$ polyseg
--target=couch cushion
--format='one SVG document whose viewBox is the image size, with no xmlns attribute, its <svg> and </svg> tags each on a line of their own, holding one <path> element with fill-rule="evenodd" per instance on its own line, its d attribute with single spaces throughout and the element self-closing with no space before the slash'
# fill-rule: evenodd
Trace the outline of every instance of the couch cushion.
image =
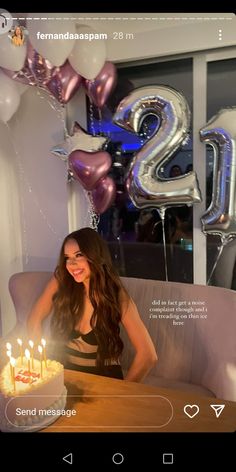
<svg viewBox="0 0 236 472">
<path fill-rule="evenodd" d="M 54 274 L 51 272 L 23 272 L 21 273 L 13 274 L 9 281 L 9 290 L 15 307 L 16 313 L 17 321 L 25 325 L 29 314 L 34 304 L 43 291 L 43 290 L 50 279 Z"/>
<path fill-rule="evenodd" d="M 177 380 L 187 384 L 204 386 L 215 394 L 217 398 L 234 401 L 236 400 L 236 377 L 228 369 L 228 365 L 235 365 L 235 336 L 231 333 L 235 332 L 236 324 L 236 292 L 231 290 L 219 287 L 197 285 L 163 281 L 128 278 L 123 277 L 122 280 L 128 292 L 135 302 L 141 317 L 152 339 L 158 355 L 158 361 L 151 373 L 157 378 Z M 122 367 L 126 369 L 132 364 L 133 353 L 128 340 L 124 336 L 125 344 L 124 355 L 122 359 Z M 170 312 L 168 306 L 172 309 L 172 305 L 177 308 Z M 179 325 L 179 321 L 184 324 Z"/>
</svg>

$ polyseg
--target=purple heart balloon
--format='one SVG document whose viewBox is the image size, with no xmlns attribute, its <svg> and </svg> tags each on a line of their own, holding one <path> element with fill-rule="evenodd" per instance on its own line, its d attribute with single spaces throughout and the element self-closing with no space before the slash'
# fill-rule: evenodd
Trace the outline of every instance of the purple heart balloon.
<svg viewBox="0 0 236 472">
<path fill-rule="evenodd" d="M 61 66 L 56 68 L 56 72 L 53 76 L 51 80 L 47 84 L 47 88 L 53 95 L 61 104 L 67 104 L 74 95 L 80 86 L 82 81 L 82 77 L 72 68 L 68 60 Z"/>
<path fill-rule="evenodd" d="M 81 185 L 87 190 L 93 190 L 96 186 L 100 179 L 104 177 L 110 169 L 112 162 L 110 155 L 106 151 L 92 152 L 88 152 L 80 150 L 74 150 L 70 155 L 68 160 L 69 166 L 73 172 L 76 179 L 80 181 Z"/>
<path fill-rule="evenodd" d="M 95 79 L 91 80 L 86 79 L 84 82 L 85 89 L 92 102 L 99 108 L 103 107 L 112 91 L 115 87 L 117 82 L 117 77 L 116 68 L 113 63 L 109 62 L 105 62 L 103 67 Z"/>
<path fill-rule="evenodd" d="M 108 176 L 104 177 L 106 178 L 101 179 L 96 187 L 92 192 L 92 198 L 95 209 L 96 212 L 100 214 L 103 213 L 111 206 L 115 199 L 116 193 L 116 186 L 114 180 Z"/>
</svg>

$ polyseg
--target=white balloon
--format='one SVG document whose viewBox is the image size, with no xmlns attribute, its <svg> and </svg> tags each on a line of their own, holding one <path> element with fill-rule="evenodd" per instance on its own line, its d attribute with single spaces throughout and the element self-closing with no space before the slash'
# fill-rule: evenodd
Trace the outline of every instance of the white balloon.
<svg viewBox="0 0 236 472">
<path fill-rule="evenodd" d="M 0 66 L 9 70 L 14 71 L 18 71 L 22 69 L 25 61 L 26 55 L 26 46 L 25 42 L 22 46 L 16 46 L 12 44 L 10 35 L 6 34 L 0 35 Z"/>
<path fill-rule="evenodd" d="M 106 58 L 106 48 L 105 43 L 103 39 L 81 39 L 83 37 L 92 37 L 90 36 L 98 34 L 95 30 L 88 26 L 81 25 L 77 28 L 77 32 L 80 36 L 80 39 L 77 40 L 73 49 L 68 59 L 75 71 L 85 78 L 90 80 L 95 78 L 98 74 L 102 68 L 105 62 Z"/>
<path fill-rule="evenodd" d="M 0 72 L 0 118 L 4 123 L 8 122 L 16 111 L 20 103 L 20 94 L 14 81 L 6 76 L 1 70 Z"/>
<path fill-rule="evenodd" d="M 22 95 L 25 91 L 29 89 L 29 86 L 25 84 L 18 82 L 14 82 L 17 87 L 18 90 L 20 95 Z"/>
<path fill-rule="evenodd" d="M 42 17 L 62 18 L 55 20 L 27 20 L 27 28 L 29 32 L 29 38 L 32 45 L 36 51 L 46 59 L 47 59 L 55 66 L 60 66 L 65 62 L 73 47 L 76 39 L 55 39 L 55 35 L 63 34 L 69 37 L 70 34 L 75 34 L 75 22 L 72 20 L 62 20 L 66 15 L 62 13 L 56 13 L 54 14 L 41 14 Z M 40 17 L 40 14 L 28 14 L 28 18 Z M 47 35 L 53 35 L 51 37 Z"/>
</svg>

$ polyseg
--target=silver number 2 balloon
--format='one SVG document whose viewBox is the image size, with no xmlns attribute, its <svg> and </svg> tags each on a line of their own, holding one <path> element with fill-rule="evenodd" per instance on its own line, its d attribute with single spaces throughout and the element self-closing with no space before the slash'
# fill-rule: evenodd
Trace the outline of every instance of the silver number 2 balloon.
<svg viewBox="0 0 236 472">
<path fill-rule="evenodd" d="M 206 234 L 214 234 L 220 236 L 221 240 L 224 245 L 236 237 L 236 107 L 221 109 L 214 117 L 212 117 L 205 127 L 200 130 L 200 136 L 201 140 L 212 145 L 214 149 L 213 189 L 211 204 L 202 217 L 203 232 Z"/>
<path fill-rule="evenodd" d="M 201 201 L 201 196 L 197 178 L 195 172 L 191 172 L 183 176 L 167 179 L 160 176 L 161 169 L 171 158 L 186 138 L 188 131 L 190 120 L 190 111 L 185 97 L 178 91 L 168 86 L 147 86 L 139 88 L 133 91 L 119 103 L 113 119 L 116 124 L 125 129 L 132 132 L 139 133 L 143 121 L 147 115 L 152 114 L 158 117 L 160 121 L 160 125 L 156 132 L 142 147 L 135 155 L 131 165 L 127 179 L 127 188 L 131 199 L 136 207 L 140 208 L 151 207 L 156 207 L 163 209 L 173 206 L 188 205 Z"/>
</svg>

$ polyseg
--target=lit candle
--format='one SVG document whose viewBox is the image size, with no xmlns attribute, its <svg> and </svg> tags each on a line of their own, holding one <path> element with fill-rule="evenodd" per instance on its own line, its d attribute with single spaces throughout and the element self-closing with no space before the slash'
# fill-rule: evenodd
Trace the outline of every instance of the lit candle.
<svg viewBox="0 0 236 472">
<path fill-rule="evenodd" d="M 22 340 L 18 338 L 17 341 L 17 342 L 20 347 L 20 352 L 21 362 L 21 366 L 23 366 L 23 353 L 22 344 Z"/>
<path fill-rule="evenodd" d="M 11 357 L 11 350 L 8 350 L 6 353 L 9 358 Z"/>
<path fill-rule="evenodd" d="M 10 343 L 8 341 L 6 344 L 7 351 L 6 353 L 9 358 L 9 363 L 10 361 L 11 356 L 12 352 L 11 351 L 12 347 Z M 10 373 L 12 379 L 12 367 L 10 362 Z"/>
<path fill-rule="evenodd" d="M 12 369 L 12 380 L 14 392 L 16 390 L 15 379 L 15 368 L 16 360 L 12 357 L 10 358 L 10 362 Z"/>
<path fill-rule="evenodd" d="M 11 356 L 11 351 L 9 350 L 7 350 L 7 353 L 6 353 L 9 358 L 10 371 L 10 375 L 12 379 L 12 366 L 10 362 Z"/>
<path fill-rule="evenodd" d="M 12 349 L 12 347 L 10 343 L 8 341 L 6 344 L 6 349 L 9 351 L 13 350 Z"/>
<path fill-rule="evenodd" d="M 28 369 L 30 375 L 30 351 L 27 349 L 25 349 L 25 355 L 26 359 L 28 362 Z"/>
<path fill-rule="evenodd" d="M 38 350 L 40 354 L 40 358 L 41 374 L 41 379 L 43 376 L 43 361 L 42 357 L 43 349 L 41 345 L 39 345 L 38 348 Z"/>
<path fill-rule="evenodd" d="M 32 369 L 34 369 L 34 357 L 33 359 L 34 353 L 34 344 L 32 340 L 30 340 L 29 343 L 31 350 L 31 355 Z"/>
<path fill-rule="evenodd" d="M 41 343 L 43 347 L 43 351 L 44 357 L 45 366 L 47 369 L 47 365 L 46 352 L 46 340 L 42 338 L 41 341 Z"/>
</svg>

